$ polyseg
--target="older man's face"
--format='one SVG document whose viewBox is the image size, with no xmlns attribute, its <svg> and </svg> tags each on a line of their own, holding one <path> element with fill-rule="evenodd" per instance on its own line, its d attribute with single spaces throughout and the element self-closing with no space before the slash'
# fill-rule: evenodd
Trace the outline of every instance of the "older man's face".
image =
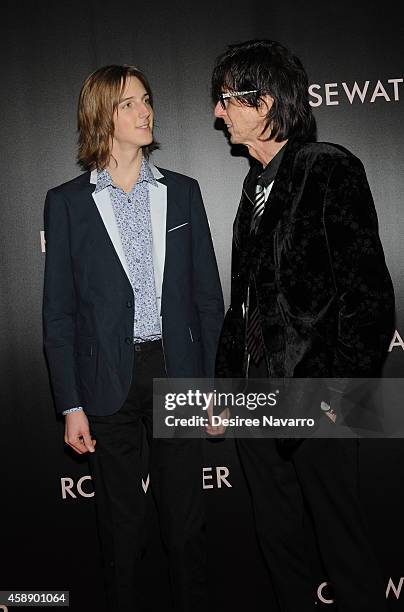
<svg viewBox="0 0 404 612">
<path fill-rule="evenodd" d="M 236 98 L 228 98 L 225 102 L 225 109 L 219 100 L 214 109 L 214 116 L 223 120 L 230 136 L 230 140 L 232 144 L 242 144 L 248 146 L 254 146 L 262 137 L 262 133 L 265 126 L 265 117 L 270 107 L 268 104 L 272 105 L 272 100 L 262 103 L 258 109 L 244 104 Z"/>
</svg>

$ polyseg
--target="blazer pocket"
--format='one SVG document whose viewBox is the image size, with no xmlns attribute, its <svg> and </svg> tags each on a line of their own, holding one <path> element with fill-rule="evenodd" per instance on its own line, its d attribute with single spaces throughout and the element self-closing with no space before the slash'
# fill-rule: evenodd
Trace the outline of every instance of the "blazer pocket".
<svg viewBox="0 0 404 612">
<path fill-rule="evenodd" d="M 168 233 L 178 230 L 187 226 L 188 224 L 189 226 L 189 222 L 184 222 L 184 223 L 177 225 L 167 230 L 167 234 Z"/>
<path fill-rule="evenodd" d="M 86 337 L 78 337 L 77 340 L 76 360 L 80 387 L 83 394 L 84 401 L 89 403 L 94 393 L 97 367 L 96 342 L 94 338 Z"/>
<path fill-rule="evenodd" d="M 95 354 L 95 348 L 96 346 L 95 339 L 90 337 L 82 337 L 78 336 L 76 343 L 76 352 L 79 357 L 93 357 Z"/>
<path fill-rule="evenodd" d="M 189 333 L 191 341 L 191 342 L 195 343 L 200 342 L 201 338 L 201 335 L 200 330 L 196 329 L 195 326 L 191 326 L 187 329 L 189 329 Z"/>
</svg>

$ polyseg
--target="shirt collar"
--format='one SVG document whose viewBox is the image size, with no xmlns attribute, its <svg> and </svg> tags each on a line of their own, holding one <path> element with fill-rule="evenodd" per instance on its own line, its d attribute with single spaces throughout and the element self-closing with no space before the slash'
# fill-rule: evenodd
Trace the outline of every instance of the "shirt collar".
<svg viewBox="0 0 404 612">
<path fill-rule="evenodd" d="M 97 193 L 106 188 L 106 187 L 113 186 L 113 182 L 111 177 L 107 168 L 102 169 L 104 170 L 99 170 L 97 171 L 96 180 L 96 187 L 94 193 Z"/>
<path fill-rule="evenodd" d="M 269 186 L 275 178 L 282 160 L 285 150 L 285 144 L 265 167 L 261 173 L 257 176 L 257 181 L 265 187 Z"/>
<path fill-rule="evenodd" d="M 144 182 L 148 182 L 154 185 L 157 185 L 157 182 L 147 160 L 144 156 L 142 159 L 140 171 L 139 176 L 136 182 L 136 185 Z M 97 193 L 102 190 L 110 186 L 116 187 L 107 168 L 102 169 L 104 170 L 98 170 L 96 180 L 96 187 L 94 193 Z"/>
</svg>

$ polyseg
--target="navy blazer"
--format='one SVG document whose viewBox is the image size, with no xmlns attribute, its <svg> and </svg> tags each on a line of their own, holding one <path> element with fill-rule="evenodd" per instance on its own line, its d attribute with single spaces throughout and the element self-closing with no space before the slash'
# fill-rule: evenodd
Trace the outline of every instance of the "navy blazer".
<svg viewBox="0 0 404 612">
<path fill-rule="evenodd" d="M 47 192 L 45 206 L 46 259 L 43 307 L 44 343 L 57 412 L 81 405 L 89 415 L 108 415 L 118 411 L 126 399 L 132 379 L 133 357 L 134 294 L 128 276 L 127 266 L 107 189 L 94 194 L 96 174 L 93 170 Z M 193 179 L 171 171 L 158 169 L 151 165 L 158 186 L 149 185 L 150 204 L 153 239 L 153 263 L 167 374 L 171 377 L 200 377 L 213 375 L 217 344 L 223 320 L 223 297 L 209 227 L 198 183 Z"/>
</svg>

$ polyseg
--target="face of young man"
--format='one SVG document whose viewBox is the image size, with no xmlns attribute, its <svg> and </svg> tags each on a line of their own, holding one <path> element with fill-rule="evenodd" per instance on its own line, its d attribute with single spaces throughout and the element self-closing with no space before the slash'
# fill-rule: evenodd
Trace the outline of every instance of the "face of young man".
<svg viewBox="0 0 404 612">
<path fill-rule="evenodd" d="M 241 102 L 236 98 L 230 98 L 226 100 L 226 108 L 224 109 L 219 101 L 214 108 L 214 116 L 223 120 L 226 125 L 230 138 L 231 144 L 242 144 L 248 146 L 253 146 L 262 138 L 262 134 L 265 124 L 265 117 L 268 111 L 268 103 L 262 103 L 258 109 L 253 107 L 247 106 Z"/>
<path fill-rule="evenodd" d="M 126 80 L 126 86 L 114 115 L 114 143 L 124 148 L 133 147 L 141 147 L 149 145 L 153 139 L 152 131 L 153 127 L 153 111 L 150 104 L 149 96 L 144 86 L 138 78 L 131 76 Z"/>
</svg>

